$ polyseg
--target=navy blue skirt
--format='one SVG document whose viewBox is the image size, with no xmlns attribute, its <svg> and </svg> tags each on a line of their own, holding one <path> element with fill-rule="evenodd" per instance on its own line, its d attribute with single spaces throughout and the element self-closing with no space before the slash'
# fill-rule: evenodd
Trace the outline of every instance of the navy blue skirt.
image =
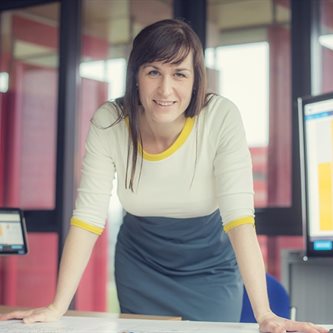
<svg viewBox="0 0 333 333">
<path fill-rule="evenodd" d="M 185 320 L 239 322 L 242 304 L 243 286 L 233 250 L 228 237 L 223 230 L 219 210 L 210 215 L 188 219 L 157 217 L 140 217 L 126 214 L 118 235 L 115 257 L 115 275 L 118 295 L 121 312 L 126 313 L 154 315 L 180 316 Z"/>
</svg>

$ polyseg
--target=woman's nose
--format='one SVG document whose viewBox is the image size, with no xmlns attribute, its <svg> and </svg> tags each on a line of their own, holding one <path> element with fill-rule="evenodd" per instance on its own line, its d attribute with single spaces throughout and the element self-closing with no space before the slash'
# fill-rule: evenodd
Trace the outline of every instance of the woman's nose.
<svg viewBox="0 0 333 333">
<path fill-rule="evenodd" d="M 161 77 L 159 88 L 161 94 L 165 96 L 168 96 L 172 91 L 172 80 L 171 78 L 167 76 L 162 76 L 164 77 Z"/>
</svg>

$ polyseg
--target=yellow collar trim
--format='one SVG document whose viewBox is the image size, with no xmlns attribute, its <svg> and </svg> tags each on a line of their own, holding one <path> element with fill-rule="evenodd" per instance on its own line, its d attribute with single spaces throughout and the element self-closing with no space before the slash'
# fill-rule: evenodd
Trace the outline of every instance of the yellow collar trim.
<svg viewBox="0 0 333 333">
<path fill-rule="evenodd" d="M 176 140 L 169 148 L 162 152 L 161 153 L 153 154 L 143 151 L 143 157 L 145 160 L 152 161 L 159 161 L 164 159 L 170 156 L 182 146 L 190 134 L 194 125 L 195 121 L 195 117 L 187 117 L 183 128 L 180 134 Z M 141 152 L 142 151 L 142 147 L 139 143 L 139 151 Z"/>
</svg>

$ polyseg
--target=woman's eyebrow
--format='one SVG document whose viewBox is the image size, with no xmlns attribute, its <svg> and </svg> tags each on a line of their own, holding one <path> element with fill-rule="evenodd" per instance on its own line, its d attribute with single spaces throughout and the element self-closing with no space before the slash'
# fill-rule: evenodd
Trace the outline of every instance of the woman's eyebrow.
<svg viewBox="0 0 333 333">
<path fill-rule="evenodd" d="M 152 68 L 158 70 L 160 70 L 160 67 L 157 65 L 152 64 L 149 63 L 142 65 L 143 70 L 144 69 L 148 68 Z M 184 71 L 192 72 L 192 69 L 191 68 L 183 67 L 177 67 L 176 65 L 175 69 L 177 72 Z"/>
<path fill-rule="evenodd" d="M 179 68 L 174 69 L 177 71 L 187 71 L 191 72 L 193 71 L 189 68 L 184 67 L 184 68 L 179 67 Z"/>
<path fill-rule="evenodd" d="M 145 68 L 149 67 L 153 67 L 155 69 L 159 69 L 159 67 L 155 65 L 151 64 L 145 64 L 141 67 Z"/>
</svg>

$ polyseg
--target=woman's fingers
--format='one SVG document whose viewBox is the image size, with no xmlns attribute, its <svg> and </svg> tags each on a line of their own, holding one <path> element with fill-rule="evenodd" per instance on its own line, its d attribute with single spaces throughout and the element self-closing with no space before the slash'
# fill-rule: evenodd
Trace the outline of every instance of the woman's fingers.
<svg viewBox="0 0 333 333">
<path fill-rule="evenodd" d="M 2 314 L 0 316 L 0 320 L 20 319 L 22 319 L 32 314 L 33 310 L 24 310 L 20 311 L 13 311 L 8 313 Z"/>
<path fill-rule="evenodd" d="M 259 324 L 260 332 L 271 333 L 281 333 L 292 332 L 297 331 L 305 333 L 327 333 L 328 331 L 327 329 L 315 324 L 306 322 L 300 322 L 286 319 L 274 315 L 266 318 Z"/>
<path fill-rule="evenodd" d="M 286 320 L 286 327 L 287 331 L 291 331 L 296 330 L 306 333 L 327 333 L 328 331 L 327 329 L 309 322 L 300 322 L 288 320 L 287 322 Z"/>
<path fill-rule="evenodd" d="M 62 315 L 63 314 L 50 307 L 44 307 L 42 308 L 38 308 L 30 310 L 20 311 L 16 311 L 10 312 L 6 314 L 0 315 L 0 320 L 22 319 L 24 323 L 45 322 L 49 322 L 58 320 Z"/>
</svg>

